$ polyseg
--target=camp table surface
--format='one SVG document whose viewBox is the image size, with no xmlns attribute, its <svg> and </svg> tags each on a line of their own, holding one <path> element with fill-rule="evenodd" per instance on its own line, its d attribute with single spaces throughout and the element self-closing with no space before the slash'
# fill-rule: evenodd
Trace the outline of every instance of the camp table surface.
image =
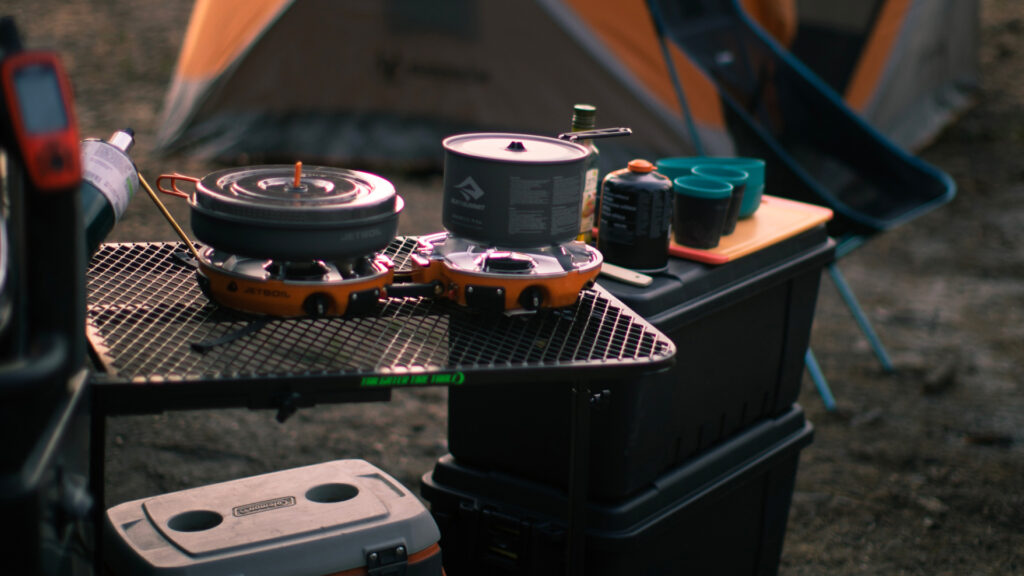
<svg viewBox="0 0 1024 576">
<path fill-rule="evenodd" d="M 345 317 L 262 319 L 228 310 L 211 303 L 200 289 L 183 247 L 176 243 L 105 244 L 91 261 L 88 276 L 87 333 L 101 367 L 91 379 L 109 414 L 236 405 L 254 408 L 281 408 L 284 401 L 306 404 L 372 395 L 392 387 L 469 385 L 502 382 L 534 383 L 623 376 L 669 363 L 675 351 L 672 341 L 601 288 L 583 291 L 575 306 L 526 314 L 482 314 L 445 300 L 414 298 L 381 300 L 370 313 Z M 401 266 L 415 239 L 401 238 L 389 248 Z"/>
<path fill-rule="evenodd" d="M 282 418 L 298 407 L 319 403 L 388 399 L 390 388 L 414 386 L 467 386 L 519 382 L 527 395 L 531 386 L 570 382 L 575 392 L 571 407 L 577 446 L 589 446 L 590 385 L 607 379 L 633 377 L 671 364 L 676 349 L 671 340 L 600 287 L 584 291 L 574 306 L 525 314 L 482 314 L 445 300 L 418 298 L 381 300 L 370 313 L 348 317 L 261 320 L 221 308 L 205 298 L 183 245 L 176 243 L 104 244 L 92 259 L 88 270 L 86 329 L 97 366 L 91 378 L 93 393 L 93 485 L 102 500 L 105 419 L 106 415 L 181 409 L 237 407 L 277 408 Z M 573 450 L 575 481 L 570 490 L 570 558 L 582 558 L 583 530 L 579 527 L 585 502 L 588 450 Z M 416 242 L 414 238 L 396 238 L 386 250 L 401 270 Z M 581 562 L 570 561 L 570 570 L 580 569 Z"/>
</svg>

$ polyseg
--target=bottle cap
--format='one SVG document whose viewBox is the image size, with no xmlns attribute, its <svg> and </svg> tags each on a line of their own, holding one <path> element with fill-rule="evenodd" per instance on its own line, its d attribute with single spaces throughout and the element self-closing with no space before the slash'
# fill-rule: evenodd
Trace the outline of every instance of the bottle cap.
<svg viewBox="0 0 1024 576">
<path fill-rule="evenodd" d="M 586 130 L 596 128 L 596 107 L 589 104 L 575 104 L 573 110 L 572 126 L 574 130 Z"/>
</svg>

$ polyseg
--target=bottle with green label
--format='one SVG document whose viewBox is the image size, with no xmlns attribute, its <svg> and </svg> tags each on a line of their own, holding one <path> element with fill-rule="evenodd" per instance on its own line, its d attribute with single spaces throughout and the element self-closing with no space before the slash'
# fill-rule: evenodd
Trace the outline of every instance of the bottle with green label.
<svg viewBox="0 0 1024 576">
<path fill-rule="evenodd" d="M 600 184 L 598 159 L 599 161 L 599 151 L 590 139 L 578 142 L 591 151 L 586 161 L 585 176 L 581 203 L 580 232 L 576 239 L 590 243 L 593 237 L 592 232 L 594 226 L 598 197 L 598 188 Z M 571 127 L 571 132 L 596 129 L 596 107 L 589 104 L 577 104 L 574 106 Z"/>
</svg>

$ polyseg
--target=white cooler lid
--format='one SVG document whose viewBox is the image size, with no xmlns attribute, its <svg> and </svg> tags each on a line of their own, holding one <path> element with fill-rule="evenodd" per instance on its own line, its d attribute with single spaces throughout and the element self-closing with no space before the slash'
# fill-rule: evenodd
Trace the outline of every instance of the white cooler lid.
<svg viewBox="0 0 1024 576">
<path fill-rule="evenodd" d="M 441 535 L 430 514 L 415 495 L 389 475 L 365 460 L 337 460 L 126 502 L 107 510 L 106 550 L 108 566 L 119 576 L 152 574 L 157 575 L 224 576 L 232 574 L 259 575 L 318 576 L 365 566 L 370 552 L 403 548 L 408 556 L 437 543 Z"/>
</svg>

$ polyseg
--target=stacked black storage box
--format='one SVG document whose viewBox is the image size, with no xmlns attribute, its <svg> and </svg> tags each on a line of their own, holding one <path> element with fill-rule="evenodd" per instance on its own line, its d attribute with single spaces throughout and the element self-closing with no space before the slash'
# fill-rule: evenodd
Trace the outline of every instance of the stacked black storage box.
<svg viewBox="0 0 1024 576">
<path fill-rule="evenodd" d="M 718 267 L 676 259 L 644 289 L 602 279 L 600 284 L 674 340 L 678 351 L 673 369 L 634 380 L 589 383 L 606 399 L 592 408 L 585 574 L 654 574 L 677 573 L 776 574 L 800 450 L 811 441 L 812 430 L 797 402 L 822 268 L 833 258 L 833 244 L 823 227 L 818 227 Z M 566 512 L 570 454 L 570 386 L 545 388 L 506 386 L 449 390 L 449 454 L 423 477 L 422 492 L 441 528 L 447 574 L 531 574 L 564 573 Z"/>
</svg>

